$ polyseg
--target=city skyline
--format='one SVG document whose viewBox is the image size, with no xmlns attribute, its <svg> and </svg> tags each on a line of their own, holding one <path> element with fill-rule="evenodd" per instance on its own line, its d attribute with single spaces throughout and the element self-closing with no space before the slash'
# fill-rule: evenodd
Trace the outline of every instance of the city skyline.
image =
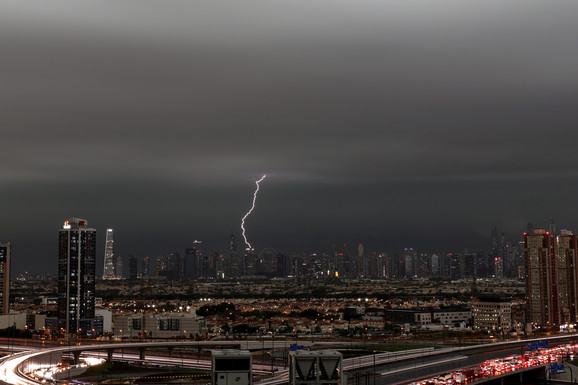
<svg viewBox="0 0 578 385">
<path fill-rule="evenodd" d="M 551 6 L 538 1 L 513 2 L 521 6 L 492 1 L 462 3 L 446 0 L 431 2 L 322 1 L 315 4 L 299 0 L 281 4 L 250 0 L 241 4 L 226 0 L 222 2 L 157 4 L 122 3 L 6 1 L 0 14 L 0 43 L 3 47 L 2 72 L 7 75 L 0 93 L 3 108 L 0 162 L 0 242 L 12 244 L 12 271 L 16 274 L 28 269 L 53 273 L 59 250 L 53 235 L 64 217 L 85 217 L 97 231 L 98 271 L 102 270 L 106 228 L 115 229 L 115 255 L 154 256 L 190 249 L 194 240 L 202 240 L 204 250 L 227 252 L 231 227 L 241 246 L 241 219 L 249 208 L 256 181 L 265 174 L 256 208 L 247 219 L 247 235 L 257 251 L 270 247 L 284 252 L 331 251 L 331 244 L 365 245 L 365 249 L 395 253 L 407 247 L 430 251 L 489 250 L 492 226 L 516 241 L 529 222 L 542 228 L 552 216 L 561 228 L 578 228 L 578 209 L 571 204 L 578 192 L 576 143 L 578 114 L 572 101 L 578 92 L 575 2 Z"/>
</svg>

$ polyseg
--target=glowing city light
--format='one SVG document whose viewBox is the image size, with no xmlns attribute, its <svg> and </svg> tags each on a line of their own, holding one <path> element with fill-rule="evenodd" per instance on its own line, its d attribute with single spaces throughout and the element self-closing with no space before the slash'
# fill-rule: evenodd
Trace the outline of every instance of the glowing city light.
<svg viewBox="0 0 578 385">
<path fill-rule="evenodd" d="M 248 241 L 246 236 L 245 233 L 245 228 L 244 226 L 246 218 L 249 216 L 255 207 L 256 200 L 259 189 L 260 188 L 259 183 L 265 179 L 266 175 L 265 173 L 260 179 L 255 182 L 256 184 L 256 189 L 254 193 L 253 198 L 252 205 L 250 209 L 245 215 L 242 219 L 241 223 L 242 235 L 246 244 L 250 250 L 252 247 Z"/>
</svg>

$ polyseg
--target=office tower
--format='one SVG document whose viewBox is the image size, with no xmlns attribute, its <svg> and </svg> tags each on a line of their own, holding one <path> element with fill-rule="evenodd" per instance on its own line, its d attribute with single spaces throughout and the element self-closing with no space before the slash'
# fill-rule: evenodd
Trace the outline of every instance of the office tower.
<svg viewBox="0 0 578 385">
<path fill-rule="evenodd" d="M 11 247 L 11 243 L 1 244 L 0 242 L 0 315 L 7 314 L 9 313 L 10 283 L 10 269 Z"/>
<path fill-rule="evenodd" d="M 88 227 L 86 219 L 72 218 L 65 221 L 63 226 L 59 233 L 58 285 L 58 305 L 59 317 L 67 333 L 82 333 L 82 330 L 93 327 L 95 315 L 95 269 L 96 247 L 96 230 Z"/>
<path fill-rule="evenodd" d="M 244 260 L 243 275 L 248 276 L 254 276 L 258 274 L 258 258 L 253 249 L 247 248 L 244 256 Z"/>
<path fill-rule="evenodd" d="M 286 255 L 282 253 L 278 253 L 276 257 L 276 276 L 279 277 L 286 277 L 289 275 L 290 267 L 290 260 Z"/>
<path fill-rule="evenodd" d="M 215 272 L 215 277 L 216 279 L 221 280 L 225 278 L 225 260 L 223 255 L 218 253 L 219 252 L 214 252 L 213 255 L 214 266 Z"/>
<path fill-rule="evenodd" d="M 463 274 L 462 278 L 465 277 L 475 277 L 477 272 L 476 271 L 476 259 L 477 257 L 475 253 L 473 253 L 466 249 L 463 254 L 462 257 L 462 267 Z"/>
<path fill-rule="evenodd" d="M 161 273 L 161 276 L 166 276 L 167 279 L 173 281 L 182 280 L 184 273 L 183 263 L 179 253 L 175 252 L 174 253 L 170 253 L 164 261 L 163 266 Z"/>
<path fill-rule="evenodd" d="M 404 261 L 404 268 L 405 266 L 404 276 L 409 278 L 413 278 L 415 274 L 415 265 L 417 256 L 417 252 L 412 248 L 405 248 L 402 257 Z"/>
<path fill-rule="evenodd" d="M 201 264 L 201 247 L 202 241 L 194 240 L 192 248 L 187 248 L 186 250 L 184 262 L 184 278 L 189 279 L 195 280 L 199 278 L 200 274 Z"/>
<path fill-rule="evenodd" d="M 439 274 L 440 269 L 439 268 L 439 256 L 436 254 L 432 254 L 431 259 L 431 272 L 433 276 L 438 276 Z"/>
<path fill-rule="evenodd" d="M 503 278 L 504 265 L 502 249 L 503 249 L 503 234 L 501 238 L 498 235 L 497 227 L 493 226 L 491 230 L 491 258 L 493 266 L 493 273 L 494 277 L 499 278 Z"/>
<path fill-rule="evenodd" d="M 225 263 L 225 274 L 226 278 L 233 279 L 237 278 L 243 274 L 243 260 L 238 252 L 234 234 L 231 229 L 230 238 L 230 250 L 229 255 Z"/>
<path fill-rule="evenodd" d="M 193 249 L 195 253 L 194 264 L 194 268 L 195 272 L 194 275 L 194 279 L 202 278 L 206 278 L 207 271 L 206 270 L 206 262 L 204 263 L 201 261 L 202 257 L 202 252 L 201 248 L 202 244 L 202 241 L 196 240 L 193 243 Z"/>
<path fill-rule="evenodd" d="M 528 302 L 528 320 L 539 325 L 556 325 L 566 323 L 573 323 L 577 321 L 576 301 L 578 296 L 576 285 L 578 277 L 578 267 L 576 258 L 578 247 L 577 236 L 567 230 L 562 230 L 558 236 L 544 229 L 534 229 L 532 234 L 525 233 L 526 283 Z"/>
<path fill-rule="evenodd" d="M 231 227 L 230 234 L 230 251 L 237 251 L 237 247 L 235 239 L 235 236 L 233 232 Z"/>
<path fill-rule="evenodd" d="M 355 267 L 356 277 L 361 278 L 367 278 L 368 276 L 368 271 L 367 260 L 365 257 L 364 248 L 363 244 L 360 243 L 358 246 L 357 255 L 355 259 Z"/>
<path fill-rule="evenodd" d="M 106 233 L 105 246 L 104 264 L 103 277 L 105 279 L 109 279 L 115 276 L 115 269 L 114 250 L 113 229 L 107 229 Z"/>
<path fill-rule="evenodd" d="M 463 261 L 462 254 L 458 253 L 449 253 L 447 258 L 448 264 L 449 277 L 454 280 L 459 279 L 463 276 Z"/>
<path fill-rule="evenodd" d="M 198 279 L 197 255 L 197 251 L 195 247 L 191 248 L 187 248 L 185 252 L 185 278 L 194 280 Z"/>
<path fill-rule="evenodd" d="M 137 258 L 133 255 L 129 255 L 128 258 L 129 265 L 128 274 L 128 279 L 132 281 L 136 280 L 137 278 L 138 264 Z"/>
<path fill-rule="evenodd" d="M 124 277 L 124 274 L 123 261 L 122 257 L 118 255 L 115 255 L 114 260 L 114 278 L 115 278 L 119 279 Z"/>
<path fill-rule="evenodd" d="M 271 248 L 266 248 L 261 254 L 261 267 L 260 272 L 270 278 L 276 276 L 277 264 L 277 251 Z"/>
<path fill-rule="evenodd" d="M 151 276 L 150 275 L 150 258 L 151 257 L 147 256 L 143 258 L 141 268 L 141 274 L 143 278 Z"/>
</svg>

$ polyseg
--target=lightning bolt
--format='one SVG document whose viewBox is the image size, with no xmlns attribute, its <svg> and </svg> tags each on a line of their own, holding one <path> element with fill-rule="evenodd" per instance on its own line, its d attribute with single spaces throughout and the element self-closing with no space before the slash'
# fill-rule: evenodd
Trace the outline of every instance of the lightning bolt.
<svg viewBox="0 0 578 385">
<path fill-rule="evenodd" d="M 249 249 L 252 249 L 252 247 L 250 243 L 249 243 L 245 234 L 245 228 L 244 226 L 246 218 L 251 214 L 255 207 L 257 195 L 259 191 L 260 188 L 259 183 L 265 179 L 266 178 L 266 174 L 254 183 L 256 183 L 256 189 L 254 193 L 253 198 L 252 205 L 250 209 L 245 215 L 242 219 L 241 223 L 242 233 L 244 240 Z"/>
</svg>

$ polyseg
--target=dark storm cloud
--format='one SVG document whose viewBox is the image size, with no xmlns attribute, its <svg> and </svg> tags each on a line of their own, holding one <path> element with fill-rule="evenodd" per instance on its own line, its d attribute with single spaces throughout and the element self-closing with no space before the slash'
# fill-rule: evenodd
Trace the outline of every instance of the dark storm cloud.
<svg viewBox="0 0 578 385">
<path fill-rule="evenodd" d="M 6 1 L 0 4 L 1 141 L 0 168 L 2 209 L 11 224 L 0 228 L 0 240 L 15 242 L 16 268 L 21 270 L 28 260 L 55 257 L 55 233 L 61 220 L 74 214 L 85 217 L 97 228 L 115 227 L 120 254 L 153 255 L 183 249 L 195 238 L 202 238 L 209 249 L 226 250 L 228 226 L 235 226 L 248 208 L 255 178 L 268 173 L 248 234 L 259 244 L 287 251 L 321 248 L 335 242 L 366 242 L 369 248 L 394 252 L 409 244 L 423 249 L 484 248 L 491 223 L 516 236 L 529 219 L 540 223 L 552 215 L 572 227 L 577 213 L 570 205 L 578 186 L 576 169 L 578 62 L 576 3 L 559 1 L 555 7 L 541 2 L 367 1 L 273 2 L 269 1 L 67 2 Z M 31 222 L 36 236 L 30 240 Z M 53 262 L 41 267 L 54 270 Z"/>
</svg>

